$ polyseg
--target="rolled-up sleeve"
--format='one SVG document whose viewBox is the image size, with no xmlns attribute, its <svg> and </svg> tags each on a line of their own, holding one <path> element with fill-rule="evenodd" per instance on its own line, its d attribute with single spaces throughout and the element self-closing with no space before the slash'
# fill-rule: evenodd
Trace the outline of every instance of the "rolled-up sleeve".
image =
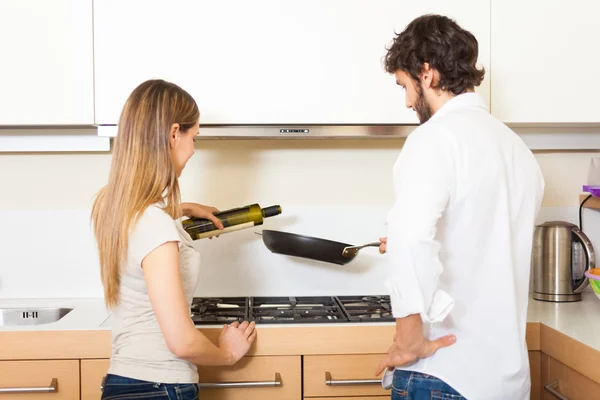
<svg viewBox="0 0 600 400">
<path fill-rule="evenodd" d="M 453 308 L 454 301 L 449 294 L 438 288 L 439 279 L 443 271 L 443 266 L 439 259 L 440 243 L 436 239 L 437 224 L 444 212 L 455 186 L 453 148 L 452 140 L 440 126 L 421 126 L 409 136 L 394 167 L 393 177 L 395 197 L 394 204 L 387 217 L 388 231 L 387 255 L 389 264 L 388 278 L 386 284 L 390 295 L 393 315 L 397 319 L 413 314 L 420 314 L 423 322 L 438 322 L 443 320 Z"/>
</svg>

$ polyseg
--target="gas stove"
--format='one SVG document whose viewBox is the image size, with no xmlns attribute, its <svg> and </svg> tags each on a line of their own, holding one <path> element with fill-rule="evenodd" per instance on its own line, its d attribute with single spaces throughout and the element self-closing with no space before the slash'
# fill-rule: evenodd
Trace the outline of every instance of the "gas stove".
<svg viewBox="0 0 600 400">
<path fill-rule="evenodd" d="M 379 296 L 368 295 L 364 296 L 309 296 L 287 297 L 231 297 L 209 298 L 197 297 L 193 299 L 191 307 L 191 318 L 196 325 L 221 324 L 247 320 L 254 321 L 258 324 L 332 323 L 365 322 L 392 322 L 396 320 L 392 316 L 389 296 Z"/>
</svg>

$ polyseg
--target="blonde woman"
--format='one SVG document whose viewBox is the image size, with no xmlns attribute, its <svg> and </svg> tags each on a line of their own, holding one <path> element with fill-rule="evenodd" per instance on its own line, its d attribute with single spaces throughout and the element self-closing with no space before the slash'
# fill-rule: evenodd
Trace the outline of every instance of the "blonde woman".
<svg viewBox="0 0 600 400">
<path fill-rule="evenodd" d="M 198 377 L 196 365 L 223 366 L 234 364 L 247 353 L 256 336 L 254 323 L 224 325 L 217 347 L 196 329 L 190 317 L 190 306 L 199 274 L 200 257 L 192 246 L 192 241 L 177 219 L 184 215 L 209 218 L 218 223 L 212 212 L 213 208 L 191 203 L 181 203 L 178 179 L 187 162 L 194 153 L 194 137 L 199 133 L 199 110 L 193 98 L 177 85 L 159 79 L 141 83 L 130 95 L 120 117 L 108 183 L 99 193 L 93 206 L 92 221 L 97 242 L 106 304 L 113 311 L 112 352 L 109 371 L 104 384 L 102 399 L 171 399 L 185 400 L 198 398 Z"/>
</svg>

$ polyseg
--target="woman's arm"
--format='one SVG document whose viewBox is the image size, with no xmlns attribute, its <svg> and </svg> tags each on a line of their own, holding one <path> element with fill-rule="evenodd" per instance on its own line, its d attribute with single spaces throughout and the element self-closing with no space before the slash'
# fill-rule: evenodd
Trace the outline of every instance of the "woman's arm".
<svg viewBox="0 0 600 400">
<path fill-rule="evenodd" d="M 225 326 L 219 339 L 219 346 L 215 345 L 196 329 L 189 315 L 189 309 L 186 303 L 179 270 L 179 250 L 176 242 L 167 242 L 156 248 L 143 259 L 142 265 L 151 303 L 167 345 L 171 352 L 178 357 L 199 365 L 212 366 L 233 365 L 247 353 L 256 335 L 254 323 L 250 324 L 246 322 L 241 325 L 235 324 Z"/>
</svg>

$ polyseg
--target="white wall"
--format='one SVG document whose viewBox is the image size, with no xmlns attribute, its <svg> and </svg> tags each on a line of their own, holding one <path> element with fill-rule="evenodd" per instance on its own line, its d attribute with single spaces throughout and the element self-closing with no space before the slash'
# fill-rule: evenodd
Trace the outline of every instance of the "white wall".
<svg viewBox="0 0 600 400">
<path fill-rule="evenodd" d="M 402 140 L 331 140 L 231 141 L 200 141 L 182 177 L 182 193 L 185 201 L 195 201 L 225 209 L 255 202 L 264 206 L 281 204 L 284 214 L 269 221 L 280 229 L 295 229 L 304 233 L 361 243 L 383 231 L 383 217 L 392 200 L 391 168 L 402 145 Z M 100 296 L 102 292 L 98 279 L 93 240 L 88 229 L 88 211 L 96 192 L 106 182 L 111 154 L 0 154 L 0 169 L 3 182 L 0 198 L 0 297 L 23 297 Z M 367 267 L 365 263 L 375 262 L 368 250 L 361 252 L 364 260 L 350 270 L 342 271 L 314 266 L 285 265 L 272 258 L 255 260 L 260 266 L 245 262 L 241 275 L 247 282 L 244 290 L 249 293 L 273 294 L 285 279 L 293 281 L 295 292 L 309 291 L 315 279 L 334 279 L 339 293 L 355 290 L 356 285 L 368 292 L 379 290 L 381 269 Z M 589 160 L 597 153 L 555 153 L 536 154 L 546 178 L 545 214 L 574 216 L 581 188 L 585 182 Z M 202 247 L 205 271 L 199 291 L 225 294 L 242 287 L 228 284 L 242 260 L 248 259 L 243 254 L 225 250 L 235 248 L 237 239 L 256 259 L 256 238 L 245 233 L 235 237 L 225 235 L 209 248 Z M 360 227 L 345 226 L 344 221 L 360 212 Z M 255 275 L 262 272 L 272 279 L 259 282 Z M 328 211 L 337 222 L 333 225 L 324 210 Z"/>
</svg>

